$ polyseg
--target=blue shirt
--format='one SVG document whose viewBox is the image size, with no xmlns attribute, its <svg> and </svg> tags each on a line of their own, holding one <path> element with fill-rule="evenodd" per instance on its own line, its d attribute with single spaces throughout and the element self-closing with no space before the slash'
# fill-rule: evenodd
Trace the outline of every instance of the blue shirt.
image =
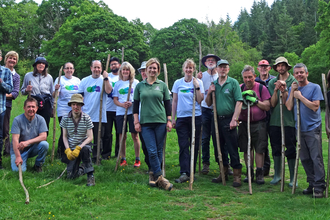
<svg viewBox="0 0 330 220">
<path fill-rule="evenodd" d="M 12 75 L 11 71 L 9 69 L 2 66 L 0 66 L 0 78 L 2 79 L 2 83 L 0 83 L 0 113 L 4 112 L 6 109 L 6 93 L 11 93 L 13 88 Z"/>
<path fill-rule="evenodd" d="M 309 108 L 300 101 L 300 116 L 301 118 L 300 123 L 301 121 L 300 126 L 301 132 L 306 132 L 314 130 L 316 128 L 321 125 L 321 113 L 320 106 L 316 112 L 315 112 Z M 322 101 L 320 100 L 324 100 L 320 86 L 316 84 L 309 82 L 306 86 L 300 87 L 298 87 L 298 89 L 302 94 L 305 98 L 312 102 L 317 100 Z M 294 98 L 294 108 L 296 125 L 295 126 L 297 130 L 297 116 L 296 101 Z M 291 86 L 289 90 L 289 96 L 291 91 L 291 90 Z"/>
</svg>

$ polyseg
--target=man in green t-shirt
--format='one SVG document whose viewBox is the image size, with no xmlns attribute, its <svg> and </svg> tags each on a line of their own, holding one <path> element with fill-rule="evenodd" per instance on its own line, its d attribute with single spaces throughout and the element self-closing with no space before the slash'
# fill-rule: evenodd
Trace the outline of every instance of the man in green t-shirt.
<svg viewBox="0 0 330 220">
<path fill-rule="evenodd" d="M 241 171 L 242 165 L 240 161 L 238 150 L 238 137 L 237 130 L 238 122 L 237 120 L 240 113 L 243 101 L 239 84 L 236 79 L 234 79 L 228 76 L 229 70 L 229 65 L 228 61 L 224 60 L 218 60 L 217 65 L 218 79 L 209 87 L 209 91 L 205 100 L 207 105 L 210 106 L 212 105 L 212 93 L 215 92 L 216 105 L 216 109 L 218 118 L 218 126 L 220 138 L 220 144 L 221 150 L 224 166 L 226 180 L 228 177 L 228 160 L 226 160 L 227 154 L 224 152 L 229 151 L 231 166 L 234 170 L 234 179 L 233 186 L 237 187 L 241 186 Z M 218 178 L 213 179 L 212 182 L 222 182 L 221 173 Z M 217 158 L 217 149 L 215 146 L 215 153 Z"/>
<path fill-rule="evenodd" d="M 274 171 L 275 169 L 274 179 L 270 183 L 274 185 L 278 183 L 281 179 L 281 129 L 280 108 L 280 104 L 279 100 L 280 96 L 280 91 L 283 95 L 283 117 L 285 142 L 286 150 L 285 154 L 287 158 L 290 172 L 290 181 L 289 186 L 292 187 L 296 153 L 295 121 L 293 111 L 289 111 L 285 105 L 285 102 L 288 96 L 288 88 L 291 87 L 291 84 L 296 81 L 295 79 L 288 71 L 292 68 L 285 57 L 280 57 L 276 59 L 273 69 L 279 73 L 279 75 L 271 80 L 268 85 L 268 89 L 270 93 L 271 97 L 271 113 L 269 133 L 270 133 L 270 140 L 272 149 L 272 153 L 274 161 Z"/>
</svg>

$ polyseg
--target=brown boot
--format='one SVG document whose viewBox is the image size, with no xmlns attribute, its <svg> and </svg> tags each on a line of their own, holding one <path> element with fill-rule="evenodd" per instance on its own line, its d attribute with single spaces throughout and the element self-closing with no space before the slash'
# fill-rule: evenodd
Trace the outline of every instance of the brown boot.
<svg viewBox="0 0 330 220">
<path fill-rule="evenodd" d="M 149 173 L 149 185 L 152 187 L 156 187 L 156 185 L 153 172 L 151 170 Z"/>
<path fill-rule="evenodd" d="M 174 184 L 172 184 L 166 179 L 161 175 L 160 175 L 155 183 L 156 183 L 156 185 L 160 188 L 162 188 L 169 191 L 172 189 L 173 185 Z"/>
<path fill-rule="evenodd" d="M 233 175 L 234 179 L 233 183 L 233 187 L 240 187 L 241 185 L 241 169 L 233 169 Z"/>
<path fill-rule="evenodd" d="M 207 175 L 209 172 L 209 164 L 203 163 L 202 174 Z"/>
<path fill-rule="evenodd" d="M 88 175 L 87 179 L 87 183 L 86 186 L 95 186 L 95 180 L 94 175 Z"/>
<path fill-rule="evenodd" d="M 221 183 L 222 181 L 221 172 L 220 175 L 216 178 L 212 179 L 212 182 L 215 183 Z M 226 181 L 228 181 L 228 166 L 224 166 L 225 178 Z"/>
</svg>

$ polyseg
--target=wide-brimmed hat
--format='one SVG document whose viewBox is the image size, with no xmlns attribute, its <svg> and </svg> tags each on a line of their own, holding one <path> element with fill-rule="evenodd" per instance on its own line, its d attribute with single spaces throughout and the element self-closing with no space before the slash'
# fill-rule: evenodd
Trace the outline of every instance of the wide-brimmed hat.
<svg viewBox="0 0 330 220">
<path fill-rule="evenodd" d="M 141 64 L 141 66 L 138 70 L 138 71 L 141 75 L 141 70 L 144 69 L 146 69 L 146 65 L 147 61 L 143 61 Z"/>
<path fill-rule="evenodd" d="M 78 103 L 84 105 L 83 98 L 84 97 L 80 94 L 73 94 L 70 101 L 68 102 L 68 106 L 71 106 L 72 103 Z"/>
<path fill-rule="evenodd" d="M 230 63 L 226 60 L 222 59 L 223 60 L 219 60 L 217 63 L 217 67 L 218 66 L 222 64 L 230 65 L 228 64 Z"/>
<path fill-rule="evenodd" d="M 202 63 L 207 69 L 207 66 L 205 64 L 207 58 L 214 57 L 216 60 L 217 63 L 220 59 L 221 60 L 219 57 L 213 54 L 209 54 L 205 56 L 202 58 Z"/>
<path fill-rule="evenodd" d="M 288 63 L 288 60 L 284 57 L 278 57 L 275 61 L 275 65 L 274 63 L 273 68 L 276 72 L 277 70 L 277 65 L 280 63 L 286 63 L 288 67 L 288 71 L 289 70 L 293 67 Z"/>
<path fill-rule="evenodd" d="M 35 63 L 33 65 L 34 68 L 38 63 L 44 63 L 45 64 L 45 68 L 49 67 L 48 66 L 48 61 L 47 63 L 46 58 L 42 57 L 38 57 L 35 59 Z"/>
<path fill-rule="evenodd" d="M 261 60 L 258 64 L 258 66 L 270 66 L 269 62 L 266 60 Z"/>
</svg>

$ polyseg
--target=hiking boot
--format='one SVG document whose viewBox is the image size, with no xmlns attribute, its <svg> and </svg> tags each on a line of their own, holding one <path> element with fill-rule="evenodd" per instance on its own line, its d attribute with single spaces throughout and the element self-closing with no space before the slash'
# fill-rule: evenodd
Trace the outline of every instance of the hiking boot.
<svg viewBox="0 0 330 220">
<path fill-rule="evenodd" d="M 222 181 L 221 172 L 217 178 L 213 178 L 212 181 L 214 183 L 221 183 Z M 224 166 L 225 178 L 226 181 L 228 181 L 228 166 Z"/>
<path fill-rule="evenodd" d="M 313 188 L 310 184 L 308 187 L 309 188 L 304 189 L 303 192 L 304 195 L 313 194 Z"/>
<path fill-rule="evenodd" d="M 323 198 L 324 197 L 323 192 L 324 191 L 314 191 L 313 196 L 313 198 Z"/>
<path fill-rule="evenodd" d="M 186 175 L 188 174 L 184 173 L 182 174 L 181 175 L 178 179 L 175 180 L 176 183 L 181 183 L 189 181 L 191 179 Z"/>
<path fill-rule="evenodd" d="M 95 180 L 94 175 L 88 175 L 87 179 L 87 183 L 86 186 L 95 186 Z"/>
<path fill-rule="evenodd" d="M 151 170 L 149 173 L 149 185 L 152 187 L 156 187 L 155 178 L 154 179 L 154 174 Z"/>
<path fill-rule="evenodd" d="M 272 181 L 270 181 L 270 184 L 274 185 L 279 184 L 277 183 L 281 181 L 281 156 L 274 156 L 274 177 Z"/>
<path fill-rule="evenodd" d="M 172 189 L 173 185 L 174 184 L 172 184 L 166 179 L 161 175 L 160 175 L 155 183 L 156 183 L 156 185 L 160 188 L 162 188 L 169 191 Z"/>
<path fill-rule="evenodd" d="M 42 172 L 42 167 L 40 166 L 34 165 L 34 170 L 38 173 Z"/>
<path fill-rule="evenodd" d="M 265 183 L 264 179 L 263 168 L 257 168 L 256 173 L 256 182 L 259 186 L 260 185 Z"/>
<path fill-rule="evenodd" d="M 251 182 L 255 181 L 254 180 L 254 170 L 251 166 L 250 170 L 251 168 Z M 247 169 L 245 180 L 244 178 L 243 182 L 248 183 L 248 171 Z"/>
<path fill-rule="evenodd" d="M 228 175 L 232 176 L 233 175 L 233 171 L 231 167 L 230 166 L 229 164 L 228 166 Z"/>
<path fill-rule="evenodd" d="M 234 169 L 233 172 L 234 181 L 233 182 L 233 187 L 240 187 L 241 185 L 241 169 Z"/>
<path fill-rule="evenodd" d="M 127 166 L 127 161 L 123 159 L 121 159 L 120 166 Z"/>
<path fill-rule="evenodd" d="M 140 160 L 135 160 L 134 167 L 136 168 L 140 167 L 141 164 Z"/>
<path fill-rule="evenodd" d="M 203 163 L 202 174 L 207 175 L 209 172 L 209 164 Z"/>
</svg>

